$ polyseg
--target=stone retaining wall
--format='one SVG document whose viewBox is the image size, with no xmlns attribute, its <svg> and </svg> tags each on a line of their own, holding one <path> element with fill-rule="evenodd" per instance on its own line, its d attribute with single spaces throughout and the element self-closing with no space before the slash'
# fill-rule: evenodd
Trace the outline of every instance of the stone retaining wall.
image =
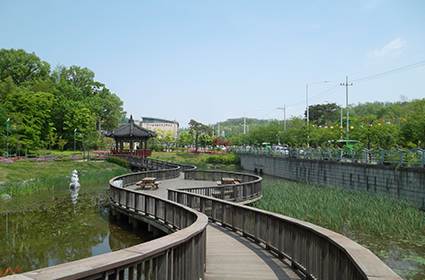
<svg viewBox="0 0 425 280">
<path fill-rule="evenodd" d="M 360 190 L 374 192 L 380 194 L 387 194 L 391 196 L 403 198 L 412 202 L 420 208 L 425 209 L 425 170 L 420 168 L 411 168 L 382 165 L 376 165 L 329 161 L 321 160 L 308 160 L 292 158 L 284 158 L 269 156 L 259 156 L 242 154 L 238 154 L 241 160 L 241 165 L 247 170 L 260 172 L 290 180 L 326 186 L 337 186 L 356 191 Z"/>
</svg>

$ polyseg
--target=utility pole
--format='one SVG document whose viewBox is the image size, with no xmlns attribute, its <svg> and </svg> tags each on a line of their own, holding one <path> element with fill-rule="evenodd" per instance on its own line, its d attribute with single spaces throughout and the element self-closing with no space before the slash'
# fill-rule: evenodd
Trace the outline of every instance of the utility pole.
<svg viewBox="0 0 425 280">
<path fill-rule="evenodd" d="M 347 140 L 349 140 L 349 116 L 348 99 L 348 88 L 349 86 L 353 86 L 353 83 L 348 83 L 348 76 L 346 76 L 346 83 L 340 83 L 341 86 L 345 86 L 346 88 L 346 120 L 347 128 L 346 126 L 347 136 Z"/>
<path fill-rule="evenodd" d="M 276 108 L 279 110 L 283 110 L 284 114 L 284 130 L 286 130 L 286 112 L 285 103 L 283 108 L 281 107 Z"/>
</svg>

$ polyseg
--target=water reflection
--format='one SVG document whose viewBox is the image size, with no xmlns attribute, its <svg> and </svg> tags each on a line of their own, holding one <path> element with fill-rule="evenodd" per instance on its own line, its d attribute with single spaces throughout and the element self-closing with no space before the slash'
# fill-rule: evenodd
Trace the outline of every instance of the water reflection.
<svg viewBox="0 0 425 280">
<path fill-rule="evenodd" d="M 139 228 L 135 230 L 110 219 L 107 190 L 97 191 L 91 191 L 84 188 L 74 188 L 69 188 L 71 196 L 65 192 L 60 196 L 49 195 L 45 202 L 29 210 L 22 210 L 8 213 L 8 238 L 6 239 L 6 227 L 0 227 L 0 271 L 10 267 L 24 267 L 23 272 L 68 262 L 110 252 L 142 243 L 152 239 L 145 230 Z M 0 215 L 0 224 L 6 225 L 6 215 Z M 15 197 L 14 203 L 21 203 Z"/>
<path fill-rule="evenodd" d="M 78 193 L 80 189 L 80 185 L 79 184 L 76 186 L 71 186 L 70 184 L 69 189 L 71 193 L 71 199 L 72 203 L 74 206 L 74 213 L 75 211 L 75 206 L 77 202 Z"/>
</svg>

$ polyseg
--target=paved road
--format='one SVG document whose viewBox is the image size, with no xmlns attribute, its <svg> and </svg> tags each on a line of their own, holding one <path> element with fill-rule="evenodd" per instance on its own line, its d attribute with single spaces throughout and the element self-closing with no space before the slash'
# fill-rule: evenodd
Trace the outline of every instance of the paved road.
<svg viewBox="0 0 425 280">
<path fill-rule="evenodd" d="M 205 280 L 228 279 L 228 280 L 237 279 L 289 279 L 303 279 L 297 272 L 293 271 L 287 263 L 277 258 L 262 247 L 252 242 L 236 233 L 223 228 L 216 224 L 210 222 L 207 228 L 207 251 Z M 215 182 L 205 181 L 184 180 L 183 172 L 179 178 L 160 181 L 159 188 L 155 189 L 148 187 L 140 191 L 166 198 L 168 188 L 183 188 L 215 185 Z M 137 189 L 136 185 L 129 188 Z"/>
</svg>

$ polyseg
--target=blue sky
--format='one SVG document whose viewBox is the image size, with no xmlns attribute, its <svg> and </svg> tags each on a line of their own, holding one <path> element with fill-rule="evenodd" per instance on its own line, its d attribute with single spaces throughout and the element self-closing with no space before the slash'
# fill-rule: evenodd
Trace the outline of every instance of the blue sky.
<svg viewBox="0 0 425 280">
<path fill-rule="evenodd" d="M 286 118 L 303 115 L 306 107 L 306 84 L 310 84 L 308 88 L 308 104 L 324 104 L 325 100 L 346 106 L 346 88 L 340 85 L 349 76 L 349 104 L 379 101 L 400 102 L 402 95 L 409 100 L 424 98 L 425 56 L 425 0 L 401 1 L 386 0 L 318 1 L 94 1 L 44 1 L 0 0 L 0 48 L 24 50 L 35 54 L 54 68 L 58 65 L 86 67 L 94 71 L 96 80 L 103 83 L 123 100 L 125 110 L 136 119 L 145 116 L 177 120 L 183 128 L 192 119 L 207 124 L 245 116 L 251 118 L 284 119 L 283 111 L 276 108 L 286 106 Z M 329 79 L 329 83 L 316 83 Z"/>
</svg>

